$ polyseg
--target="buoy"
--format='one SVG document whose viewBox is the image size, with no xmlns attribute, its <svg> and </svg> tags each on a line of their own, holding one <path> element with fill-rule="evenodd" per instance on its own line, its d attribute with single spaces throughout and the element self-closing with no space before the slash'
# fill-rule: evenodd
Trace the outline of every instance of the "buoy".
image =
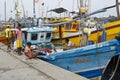
<svg viewBox="0 0 120 80">
<path fill-rule="evenodd" d="M 84 33 L 88 33 L 89 29 L 88 28 L 84 28 L 83 32 L 84 30 Z"/>
</svg>

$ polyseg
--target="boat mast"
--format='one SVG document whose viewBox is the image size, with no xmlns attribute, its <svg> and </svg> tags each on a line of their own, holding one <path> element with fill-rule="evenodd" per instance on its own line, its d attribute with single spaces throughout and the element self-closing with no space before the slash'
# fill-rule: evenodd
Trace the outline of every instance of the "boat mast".
<svg viewBox="0 0 120 80">
<path fill-rule="evenodd" d="M 15 13 L 16 11 L 15 16 L 15 27 L 19 26 L 18 25 L 18 21 L 20 18 L 21 12 L 21 8 L 20 10 L 18 0 L 15 0 Z"/>
<path fill-rule="evenodd" d="M 82 31 L 82 38 L 80 42 L 80 46 L 86 46 L 88 43 L 88 28 L 86 28 L 85 23 L 85 17 L 84 17 L 87 13 L 89 11 L 85 11 L 88 9 L 86 9 L 87 7 L 86 3 L 85 5 L 86 1 L 85 2 L 82 0 L 80 0 L 80 7 L 79 11 L 80 9 L 79 13 L 80 11 L 80 16 L 84 16 L 82 17 L 81 17 L 80 21 L 81 19 L 81 23 L 79 23 L 80 25 L 79 30 Z"/>
<path fill-rule="evenodd" d="M 91 0 L 87 0 L 85 1 L 85 5 L 87 12 L 88 15 L 91 11 Z"/>
<path fill-rule="evenodd" d="M 116 7 L 118 19 L 120 19 L 119 7 L 118 0 L 116 0 Z"/>
<path fill-rule="evenodd" d="M 6 0 L 5 0 L 4 5 L 5 10 L 4 8 L 5 13 L 4 11 L 5 15 L 5 23 L 6 21 Z"/>
<path fill-rule="evenodd" d="M 80 8 L 83 7 L 83 0 L 80 0 Z"/>
<path fill-rule="evenodd" d="M 19 17 L 19 9 L 18 4 L 19 6 L 18 1 L 19 0 L 16 0 L 15 5 L 15 12 L 16 10 L 15 17 L 15 21 L 18 21 Z"/>
<path fill-rule="evenodd" d="M 35 0 L 33 0 L 33 18 L 36 18 L 35 11 Z"/>
<path fill-rule="evenodd" d="M 25 19 L 26 16 L 24 7 L 23 2 L 23 0 L 21 0 L 21 4 L 23 9 L 23 16 Z"/>
</svg>

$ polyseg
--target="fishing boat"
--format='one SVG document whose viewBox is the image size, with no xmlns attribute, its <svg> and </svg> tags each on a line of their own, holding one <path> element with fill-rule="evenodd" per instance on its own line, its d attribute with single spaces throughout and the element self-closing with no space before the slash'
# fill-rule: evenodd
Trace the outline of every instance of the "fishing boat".
<svg viewBox="0 0 120 80">
<path fill-rule="evenodd" d="M 51 42 L 55 43 L 56 40 L 53 39 L 60 39 L 62 37 L 63 38 L 67 38 L 68 36 L 68 34 L 79 32 L 79 26 L 80 20 L 76 20 L 76 21 L 65 24 L 64 23 L 61 27 L 60 25 L 54 26 L 53 25 L 50 27 L 53 27 L 57 29 L 53 31 L 52 36 L 53 34 L 52 39 L 53 41 Z M 73 20 L 73 18 L 69 16 L 64 16 L 66 17 L 59 17 L 61 18 L 58 17 L 44 18 L 41 20 L 45 21 L 46 24 L 53 24 L 58 23 L 67 22 L 71 20 Z M 63 12 L 63 14 L 68 12 L 68 10 L 62 7 L 58 8 L 57 8 L 47 11 L 50 12 L 54 12 L 58 14 L 62 14 Z"/>
<path fill-rule="evenodd" d="M 96 44 L 90 45 L 83 47 L 72 49 L 60 52 L 55 52 L 48 55 L 41 55 L 37 57 L 41 59 L 42 59 L 52 64 L 60 67 L 67 70 L 80 75 L 85 77 L 90 78 L 101 76 L 102 72 L 105 67 L 107 63 L 113 55 L 114 56 L 120 54 L 120 41 L 118 39 L 114 39 L 112 40 L 103 42 Z"/>
<path fill-rule="evenodd" d="M 80 75 L 89 78 L 97 77 L 102 75 L 102 71 L 103 71 L 103 69 L 105 68 L 106 65 L 107 65 L 107 63 L 113 56 L 118 55 L 120 54 L 120 51 L 119 51 L 120 50 L 120 39 L 119 38 L 116 38 L 114 37 L 115 35 L 112 32 L 108 34 L 113 34 L 114 36 L 113 37 L 112 38 L 110 37 L 109 38 L 111 38 L 112 40 L 104 41 L 104 42 L 101 42 L 96 44 L 88 45 L 83 47 L 78 47 L 79 48 L 69 49 L 69 50 L 61 51 L 61 52 L 58 51 L 58 52 L 55 52 L 48 55 L 40 55 L 40 56 L 38 56 L 38 58 L 42 59 L 52 64 L 60 67 L 69 71 L 73 72 L 74 73 L 81 75 Z M 100 13 L 100 12 L 103 12 L 106 11 L 108 9 L 111 8 L 111 6 L 110 7 L 107 7 L 100 10 L 99 10 L 88 15 L 88 16 L 93 15 L 93 14 Z M 98 33 L 95 34 L 98 36 L 97 38 L 97 40 L 99 40 L 99 38 L 98 38 L 99 37 L 98 34 L 100 34 L 101 29 L 100 31 L 98 30 Z M 80 18 L 77 18 L 74 20 L 68 22 L 71 22 L 80 19 Z M 115 7 L 116 5 L 113 5 L 112 7 Z M 59 23 L 61 25 L 61 24 L 65 24 L 65 23 Z M 85 17 L 79 16 L 83 18 Z M 104 33 L 104 30 L 103 30 L 103 33 Z M 118 29 L 118 32 L 120 32 Z M 77 41 L 77 39 L 74 40 Z M 108 30 L 109 32 L 111 31 Z M 115 38 L 114 40 L 113 37 Z M 52 23 L 51 25 L 53 25 Z M 98 41 L 95 41 L 98 42 Z M 119 21 L 118 22 L 119 23 Z M 110 24 L 109 25 L 110 26 Z M 104 36 L 104 37 L 106 37 Z M 50 25 L 50 24 L 49 25 Z M 117 24 L 116 24 L 117 25 Z M 104 29 L 104 28 L 103 29 Z M 108 29 L 109 29 L 109 28 Z M 117 30 L 117 29 L 116 30 Z M 115 32 L 115 31 L 114 32 Z M 116 33 L 117 34 L 117 33 Z M 120 37 L 120 36 L 119 36 Z M 107 37 L 108 38 L 108 37 Z M 94 39 L 94 38 L 93 38 Z"/>
<path fill-rule="evenodd" d="M 65 32 L 63 31 L 65 30 L 61 29 L 64 30 L 61 32 L 63 32 L 62 35 L 65 35 L 60 38 L 59 35 L 60 34 L 59 31 L 56 33 L 57 30 L 53 32 L 53 36 L 52 41 L 54 44 L 59 44 L 61 41 L 63 45 L 65 43 L 65 39 L 68 38 L 69 38 L 71 42 L 72 42 L 77 46 L 79 46 L 82 39 L 82 32 L 80 31 L 79 33 L 78 31 L 74 32 L 71 31 L 71 34 L 69 31 Z M 120 21 L 119 20 L 117 21 L 105 24 L 104 23 L 104 27 L 103 25 L 105 31 L 106 31 L 107 34 L 106 39 L 107 41 L 110 40 L 114 39 L 115 35 L 116 37 L 117 35 L 120 31 Z M 91 32 L 89 37 L 88 38 L 88 42 L 91 41 L 93 41 L 93 43 L 102 42 L 102 34 L 103 30 L 102 29 L 98 31 L 96 26 L 92 26 L 94 27 L 89 28 L 91 27 L 88 28 L 90 31 Z M 63 28 L 66 29 L 64 26 Z M 57 36 L 57 37 L 54 36 L 58 35 Z"/>
<path fill-rule="evenodd" d="M 52 42 L 54 44 L 58 44 L 60 43 L 64 45 L 65 43 L 65 39 L 67 38 L 71 39 L 69 40 L 75 44 L 75 46 L 80 46 L 80 45 L 82 38 L 82 30 L 79 28 L 82 28 L 82 26 L 80 26 L 82 22 L 81 22 L 80 18 L 79 20 L 74 20 L 74 18 L 69 17 L 65 17 L 67 18 L 64 18 L 60 21 L 56 21 L 56 19 L 51 19 L 53 20 L 53 24 L 51 21 L 50 24 L 50 25 L 56 28 L 56 29 L 57 30 L 53 31 L 53 35 Z M 91 21 L 90 20 L 89 25 L 83 27 L 87 27 L 89 31 L 90 35 L 88 38 L 88 44 L 90 40 L 91 41 L 94 43 L 100 42 L 104 41 L 102 39 L 102 35 L 103 29 L 102 29 L 98 31 L 99 27 L 95 25 L 99 25 L 100 24 L 96 24 L 95 21 Z M 106 32 L 106 40 L 110 40 L 114 39 L 115 35 L 116 37 L 120 30 L 120 20 L 118 20 L 116 21 L 104 24 L 102 24 L 103 27 Z M 108 9 L 115 7 L 117 6 L 115 5 L 107 7 L 106 7 L 102 9 L 97 11 L 96 13 L 103 12 L 104 12 Z M 50 11 L 60 12 L 61 10 L 61 12 L 66 11 L 64 12 L 68 11 L 63 9 L 65 8 L 57 8 Z M 93 15 L 91 12 L 90 15 Z M 72 21 L 73 20 L 75 21 Z"/>
</svg>

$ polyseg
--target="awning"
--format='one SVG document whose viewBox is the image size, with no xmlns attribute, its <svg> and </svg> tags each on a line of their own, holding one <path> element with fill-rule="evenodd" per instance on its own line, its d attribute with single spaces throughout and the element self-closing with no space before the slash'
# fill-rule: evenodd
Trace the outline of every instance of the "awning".
<svg viewBox="0 0 120 80">
<path fill-rule="evenodd" d="M 52 11 L 58 13 L 58 14 L 61 13 L 69 11 L 68 10 L 61 7 L 62 8 L 56 8 L 48 11 L 48 12 Z"/>
</svg>

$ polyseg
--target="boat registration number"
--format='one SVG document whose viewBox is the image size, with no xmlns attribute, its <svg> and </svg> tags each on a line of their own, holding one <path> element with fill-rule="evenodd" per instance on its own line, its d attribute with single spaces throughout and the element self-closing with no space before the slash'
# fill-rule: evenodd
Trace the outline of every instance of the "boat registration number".
<svg viewBox="0 0 120 80">
<path fill-rule="evenodd" d="M 82 59 L 78 59 L 74 60 L 74 63 L 78 63 L 89 62 L 90 60 L 90 58 L 86 58 Z"/>
</svg>

